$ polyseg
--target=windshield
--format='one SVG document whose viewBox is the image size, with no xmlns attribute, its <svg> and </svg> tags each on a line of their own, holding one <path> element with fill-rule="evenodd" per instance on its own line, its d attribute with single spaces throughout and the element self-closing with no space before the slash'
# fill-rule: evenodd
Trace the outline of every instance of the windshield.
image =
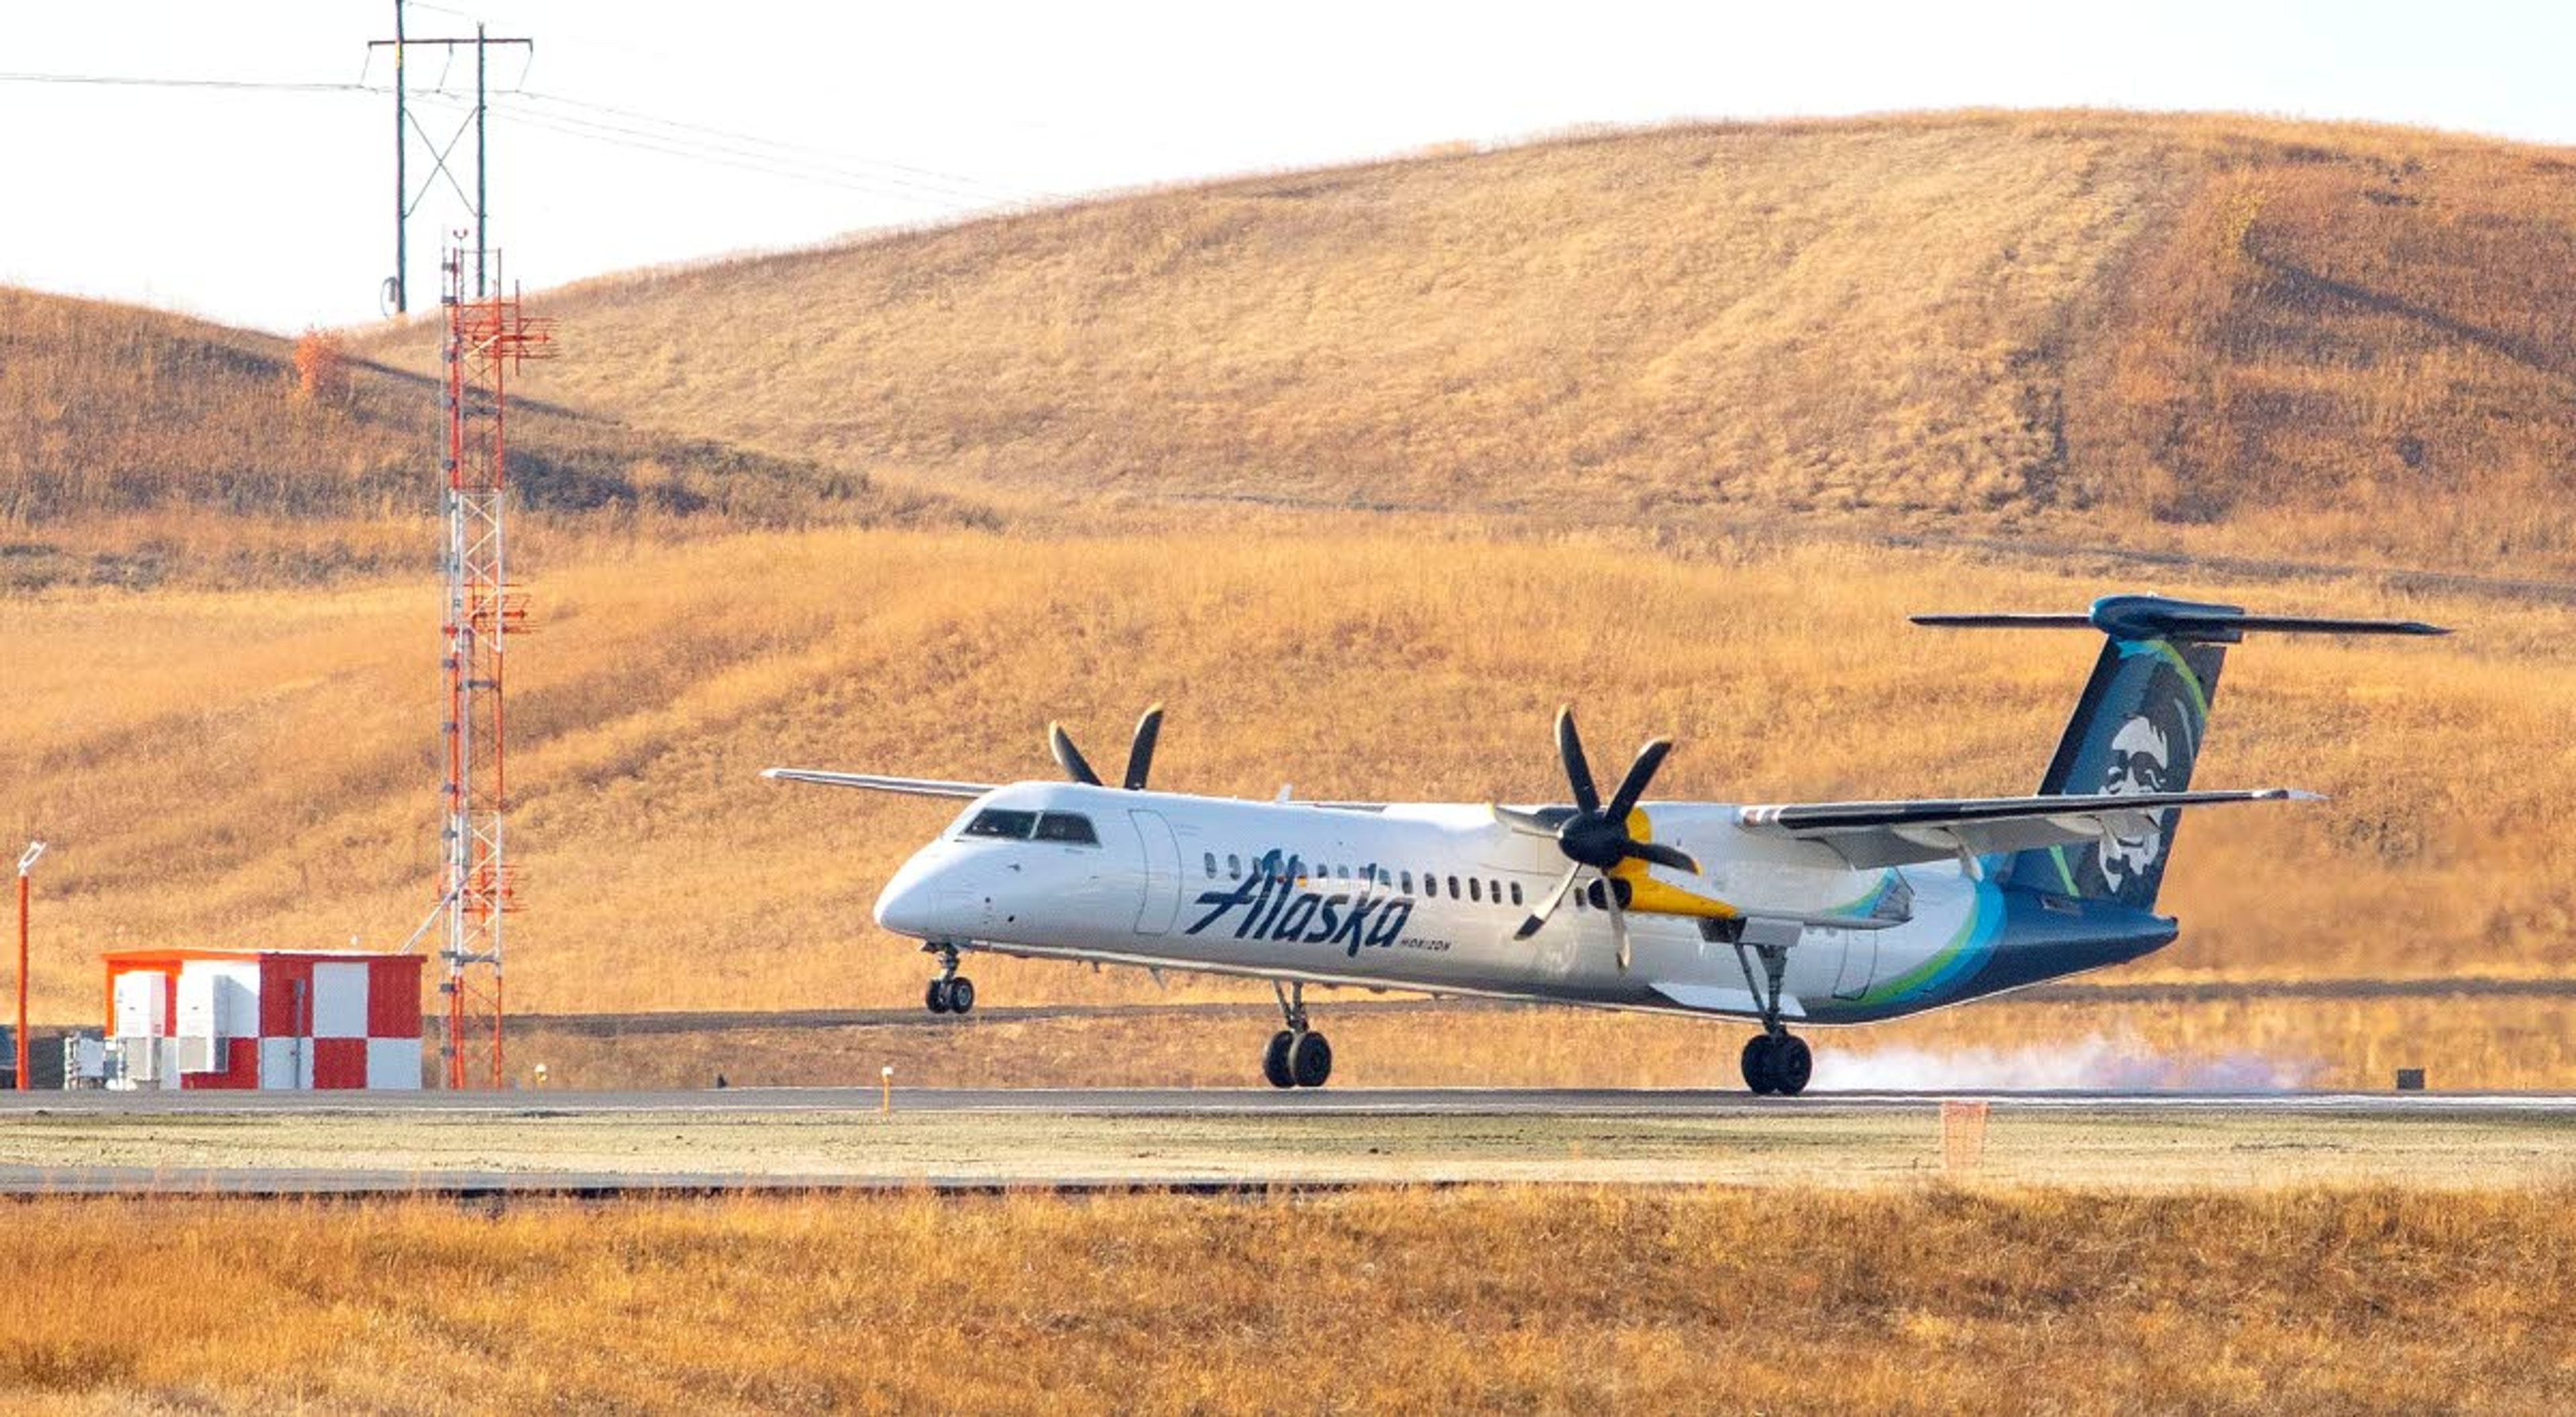
<svg viewBox="0 0 2576 1417">
<path fill-rule="evenodd" d="M 1082 845 L 1098 845 L 1098 838 L 1091 819 L 1079 814 L 993 807 L 975 813 L 960 832 L 961 837 L 1016 840 L 1031 840 Z"/>
</svg>

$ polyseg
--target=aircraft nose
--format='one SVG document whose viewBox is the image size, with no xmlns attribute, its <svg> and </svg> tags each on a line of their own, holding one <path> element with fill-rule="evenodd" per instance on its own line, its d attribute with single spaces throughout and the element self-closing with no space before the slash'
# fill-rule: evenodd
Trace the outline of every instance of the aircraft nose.
<svg viewBox="0 0 2576 1417">
<path fill-rule="evenodd" d="M 874 907 L 874 919 L 880 927 L 896 933 L 927 939 L 937 933 L 934 905 L 933 870 L 917 855 L 897 872 L 880 893 Z"/>
</svg>

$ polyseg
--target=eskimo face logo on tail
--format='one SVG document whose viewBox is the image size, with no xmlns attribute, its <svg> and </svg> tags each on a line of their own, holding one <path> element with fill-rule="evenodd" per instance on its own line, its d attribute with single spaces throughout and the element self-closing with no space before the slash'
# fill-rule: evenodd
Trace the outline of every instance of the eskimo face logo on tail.
<svg viewBox="0 0 2576 1417">
<path fill-rule="evenodd" d="M 1311 883 L 1298 880 L 1300 866 L 1276 849 L 1263 856 L 1231 889 L 1201 892 L 1195 902 L 1207 910 L 1183 932 L 1195 936 L 1220 927 L 1233 916 L 1233 938 L 1304 942 L 1342 948 L 1347 957 L 1355 957 L 1362 947 L 1390 947 L 1401 937 L 1414 904 L 1410 897 L 1393 893 L 1383 874 L 1372 868 L 1366 880 L 1346 881 L 1317 877 Z"/>
<path fill-rule="evenodd" d="M 2102 790 L 2105 794 L 2124 795 L 2165 791 L 2172 774 L 2172 745 L 2166 734 L 2144 715 L 2132 718 L 2113 736 L 2111 760 Z M 2098 851 L 2099 869 L 2106 883 L 2116 891 L 2152 868 L 2162 850 L 2163 831 L 2153 818 L 2139 837 L 2108 836 Z"/>
</svg>

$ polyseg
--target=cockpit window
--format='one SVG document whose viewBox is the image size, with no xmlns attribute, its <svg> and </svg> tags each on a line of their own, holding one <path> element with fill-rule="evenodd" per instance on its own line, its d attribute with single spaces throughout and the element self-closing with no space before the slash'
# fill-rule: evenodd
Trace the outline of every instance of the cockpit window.
<svg viewBox="0 0 2576 1417">
<path fill-rule="evenodd" d="M 1037 814 L 1031 811 L 999 808 L 988 808 L 976 815 L 967 825 L 963 834 L 968 837 L 1027 839 L 1035 826 Z"/>
<path fill-rule="evenodd" d="M 1088 845 L 1098 845 L 1098 839 L 1091 819 L 1082 815 L 1060 812 L 1045 812 L 1038 817 L 1035 840 Z"/>
</svg>

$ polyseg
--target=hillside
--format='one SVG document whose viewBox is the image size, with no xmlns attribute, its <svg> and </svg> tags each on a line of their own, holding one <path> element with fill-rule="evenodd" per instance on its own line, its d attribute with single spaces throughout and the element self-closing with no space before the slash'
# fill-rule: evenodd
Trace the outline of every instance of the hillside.
<svg viewBox="0 0 2576 1417">
<path fill-rule="evenodd" d="M 434 567 L 436 547 L 423 522 L 438 507 L 436 385 L 428 378 L 349 358 L 315 381 L 301 378 L 295 342 L 138 308 L 0 288 L 0 590 L 96 580 L 146 584 L 168 575 L 299 579 L 395 566 Z M 528 402 L 513 408 L 513 476 L 523 506 L 542 523 L 586 530 L 972 519 L 934 498 L 888 490 L 862 474 L 800 458 L 750 452 L 702 437 L 637 431 L 608 418 Z"/>
<path fill-rule="evenodd" d="M 580 347 L 528 385 L 570 405 L 796 457 L 962 485 L 1514 510 L 1548 517 L 1726 526 L 1791 517 L 1866 528 L 1927 527 L 2410 564 L 2576 568 L 2576 522 L 2562 515 L 2576 440 L 2576 162 L 2558 151 L 2386 128 L 2084 112 L 1954 115 L 1672 128 L 1284 175 L 1100 201 L 819 250 L 613 278 L 545 295 Z M 395 335 L 385 357 L 425 368 L 427 344 Z"/>
<path fill-rule="evenodd" d="M 542 583 L 542 630 L 512 652 L 515 824 L 529 910 L 513 924 L 512 998 L 531 1010 L 897 1006 L 917 1001 L 922 961 L 868 922 L 877 886 L 952 813 L 949 805 L 762 782 L 760 768 L 785 763 L 984 780 L 1052 774 L 1040 733 L 1053 716 L 1110 756 L 1145 701 L 1170 705 L 1157 777 L 1172 787 L 1267 797 L 1285 780 L 1312 796 L 1538 800 L 1562 791 L 1547 726 L 1558 701 L 1578 702 L 1601 753 L 1667 731 L 1680 745 L 1657 790 L 1733 801 L 2022 790 L 2035 780 L 2095 650 L 2078 636 L 1940 635 L 1907 627 L 1902 613 L 1929 605 L 2065 606 L 2105 588 L 2098 572 L 1810 547 L 1697 562 L 1638 556 L 1620 540 L 1569 539 L 1524 556 L 1426 521 L 1249 512 L 1234 538 L 1088 537 L 840 529 L 688 541 L 558 570 Z M 424 586 L 393 582 L 317 596 L 266 590 L 0 599 L 12 667 L 0 704 L 0 831 L 51 834 L 38 993 L 47 1016 L 95 1004 L 95 952 L 119 943 L 398 944 L 426 911 L 435 862 L 434 605 Z M 2292 784 L 2333 795 L 2330 803 L 2236 811 L 2191 824 L 2168 882 L 2184 940 L 2126 978 L 2174 968 L 2237 977 L 2576 972 L 2576 848 L 2558 828 L 2576 802 L 2564 726 L 2576 718 L 2576 617 L 2563 610 L 2394 597 L 2375 585 L 2255 585 L 2207 579 L 2192 588 L 2286 610 L 2366 607 L 2465 624 L 2471 633 L 2433 645 L 2269 640 L 2234 658 L 2203 774 L 2209 785 Z M 976 970 L 992 1003 L 1157 998 L 1142 975 L 994 961 Z"/>
</svg>

